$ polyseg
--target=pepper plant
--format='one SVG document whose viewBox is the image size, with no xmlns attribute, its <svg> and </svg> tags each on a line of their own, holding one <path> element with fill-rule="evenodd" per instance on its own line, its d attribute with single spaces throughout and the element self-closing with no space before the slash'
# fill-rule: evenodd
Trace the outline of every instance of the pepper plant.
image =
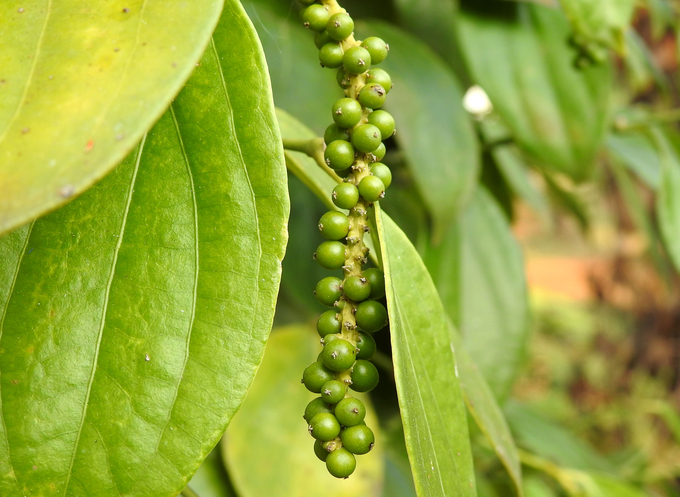
<svg viewBox="0 0 680 497">
<path fill-rule="evenodd" d="M 559 495 L 642 495 L 644 482 L 627 483 L 620 474 L 564 464 L 522 440 L 519 450 L 508 425 L 511 390 L 523 362 L 529 336 L 528 303 L 522 255 L 509 227 L 520 198 L 541 213 L 560 208 L 583 220 L 573 184 L 595 181 L 598 169 L 610 168 L 635 211 L 659 268 L 680 267 L 677 134 L 648 122 L 649 109 L 630 108 L 631 96 L 612 95 L 614 57 L 633 65 L 626 49 L 634 3 L 602 0 L 603 11 L 588 9 L 586 0 L 569 0 L 560 6 L 503 0 L 425 1 L 202 0 L 8 1 L 0 5 L 0 484 L 1 496 L 419 495 L 423 496 L 538 495 L 521 470 L 549 474 Z M 632 173 L 656 191 L 658 227 L 641 204 Z M 654 171 L 631 150 L 660 158 Z"/>
</svg>

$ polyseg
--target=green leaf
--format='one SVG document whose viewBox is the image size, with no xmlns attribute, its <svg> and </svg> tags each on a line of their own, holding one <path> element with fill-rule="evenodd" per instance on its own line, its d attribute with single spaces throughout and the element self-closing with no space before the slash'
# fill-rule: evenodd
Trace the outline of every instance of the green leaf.
<svg viewBox="0 0 680 497">
<path fill-rule="evenodd" d="M 460 496 L 475 495 L 474 476 L 466 416 L 456 365 L 455 355 L 446 315 L 431 278 L 417 252 L 405 235 L 388 216 L 376 211 L 375 222 L 380 240 L 380 248 L 386 279 L 386 288 L 395 376 L 407 448 L 418 495 L 432 496 Z"/>
<path fill-rule="evenodd" d="M 210 46 L 187 86 L 132 155 L 101 182 L 76 201 L 31 224 L 27 244 L 14 234 L 0 240 L 3 302 L 0 347 L 2 422 L 0 426 L 0 495 L 25 495 L 174 496 L 180 491 L 219 439 L 254 378 L 271 326 L 285 247 L 288 206 L 283 158 L 265 64 L 254 30 L 237 0 L 229 0 Z"/>
<path fill-rule="evenodd" d="M 499 399 L 507 396 L 522 362 L 529 336 L 528 300 L 522 253 L 500 208 L 486 190 L 480 187 L 475 193 L 471 202 L 455 223 L 449 227 L 440 245 L 428 247 L 424 258 L 429 271 L 432 275 L 445 308 L 460 331 L 466 348 Z"/>
<path fill-rule="evenodd" d="M 0 8 L 0 175 L 3 193 L 0 203 L 0 233 L 6 232 L 63 204 L 98 181 L 128 154 L 162 113 L 190 75 L 206 46 L 219 18 L 224 0 L 170 1 L 144 1 L 110 2 L 96 7 L 84 0 L 44 0 L 39 2 L 4 2 Z"/>
<path fill-rule="evenodd" d="M 653 141 L 646 133 L 632 132 L 627 133 L 610 133 L 607 138 L 606 143 L 608 152 L 625 165 L 647 184 L 652 189 L 657 190 L 661 182 L 661 162 Z"/>
<path fill-rule="evenodd" d="M 390 44 L 390 54 L 381 66 L 390 73 L 394 86 L 387 99 L 385 107 L 396 118 L 397 130 L 395 138 L 404 154 L 417 187 L 436 224 L 436 229 L 442 229 L 454 217 L 471 195 L 481 168 L 477 138 L 469 118 L 462 106 L 463 95 L 461 86 L 451 71 L 424 43 L 391 25 L 376 21 L 369 24 L 359 24 L 356 29 L 359 36 L 379 36 Z"/>
<path fill-rule="evenodd" d="M 300 384 L 301 373 L 307 365 L 315 360 L 321 349 L 316 331 L 305 326 L 297 325 L 275 330 L 271 335 L 262 364 L 246 400 L 230 426 L 221 444 L 224 458 L 236 490 L 241 497 L 304 497 L 318 495 L 333 497 L 354 497 L 360 495 L 373 495 L 381 485 L 383 476 L 383 452 L 381 436 L 377 419 L 367 397 L 360 397 L 367 407 L 367 424 L 376 434 L 376 447 L 367 455 L 358 457 L 356 470 L 347 481 L 336 480 L 313 452 L 313 440 L 309 435 L 302 414 L 307 404 L 315 397 Z"/>
<path fill-rule="evenodd" d="M 215 448 L 205 459 L 189 483 L 189 487 L 200 497 L 237 497 L 231 488 L 228 476 L 225 470 L 220 453 L 219 448 Z"/>
<path fill-rule="evenodd" d="M 392 419 L 385 423 L 387 427 L 383 432 L 383 437 L 385 448 L 385 482 L 382 494 L 383 497 L 416 497 L 416 493 L 411 473 L 405 441 L 402 423 L 400 418 L 396 415 L 396 419 Z"/>
<path fill-rule="evenodd" d="M 461 11 L 459 17 L 459 35 L 469 68 L 476 81 L 487 93 L 495 108 L 512 132 L 517 143 L 539 161 L 578 180 L 586 179 L 592 171 L 594 159 L 603 139 L 608 118 L 611 72 L 608 63 L 579 70 L 573 67 L 572 60 L 575 54 L 566 44 L 570 27 L 559 11 L 541 6 L 521 3 L 490 1 L 477 9 L 467 8 Z"/>
<path fill-rule="evenodd" d="M 661 163 L 661 181 L 656 200 L 656 210 L 663 242 L 676 270 L 680 271 L 680 194 L 680 153 L 678 149 L 680 143 L 680 139 L 670 131 L 665 134 L 655 128 L 652 135 L 658 149 Z"/>
</svg>

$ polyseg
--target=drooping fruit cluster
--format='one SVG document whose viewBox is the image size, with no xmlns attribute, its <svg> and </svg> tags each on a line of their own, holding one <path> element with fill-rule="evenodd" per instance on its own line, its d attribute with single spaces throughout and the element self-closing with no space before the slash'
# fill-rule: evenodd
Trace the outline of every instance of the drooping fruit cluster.
<svg viewBox="0 0 680 497">
<path fill-rule="evenodd" d="M 322 66 L 338 70 L 337 81 L 346 94 L 331 107 L 333 121 L 324 134 L 324 160 L 345 181 L 336 186 L 331 195 L 333 203 L 339 208 L 350 212 L 330 211 L 321 217 L 318 227 L 326 241 L 319 245 L 314 257 L 321 266 L 331 271 L 342 270 L 343 279 L 330 275 L 317 283 L 315 294 L 320 303 L 331 308 L 320 316 L 317 326 L 323 348 L 316 362 L 305 369 L 302 381 L 309 390 L 320 395 L 307 406 L 304 416 L 310 433 L 315 439 L 314 450 L 332 475 L 339 478 L 347 478 L 356 468 L 355 454 L 366 454 L 374 446 L 374 433 L 364 423 L 366 409 L 362 402 L 348 394 L 348 388 L 360 392 L 368 392 L 378 384 L 378 371 L 370 361 L 376 350 L 376 344 L 371 334 L 380 330 L 387 324 L 387 310 L 379 300 L 385 296 L 384 272 L 374 268 L 364 270 L 369 250 L 364 243 L 364 235 L 369 232 L 368 213 L 373 204 L 383 197 L 392 180 L 390 169 L 380 161 L 386 153 L 383 141 L 395 133 L 394 118 L 387 112 L 380 109 L 393 85 L 387 71 L 374 67 L 386 58 L 389 48 L 381 38 L 371 37 L 360 43 L 353 38 L 354 20 L 333 0 L 300 0 L 305 6 L 302 15 L 304 25 L 314 32 Z"/>
</svg>

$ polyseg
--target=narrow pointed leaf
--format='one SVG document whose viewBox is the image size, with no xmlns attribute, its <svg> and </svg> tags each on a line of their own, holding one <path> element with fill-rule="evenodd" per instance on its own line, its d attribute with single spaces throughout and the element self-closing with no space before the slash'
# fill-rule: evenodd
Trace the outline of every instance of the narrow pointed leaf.
<svg viewBox="0 0 680 497">
<path fill-rule="evenodd" d="M 142 136 L 159 117 L 190 75 L 201 55 L 219 18 L 224 0 L 169 1 L 137 0 L 96 4 L 82 0 L 42 0 L 31 2 L 7 1 L 0 4 L 0 158 L 0 186 L 0 233 L 6 232 L 66 202 L 98 181 L 130 152 Z"/>
<path fill-rule="evenodd" d="M 656 200 L 656 209 L 659 220 L 660 231 L 664 245 L 677 271 L 680 271 L 680 154 L 678 150 L 679 138 L 674 135 L 665 136 L 660 131 L 656 131 L 654 135 L 659 151 L 661 163 L 661 180 Z"/>
<path fill-rule="evenodd" d="M 0 288 L 9 288 L 9 300 L 3 312 L 0 345 L 0 393 L 3 422 L 0 426 L 0 495 L 13 497 L 27 495 L 176 496 L 215 444 L 242 401 L 259 364 L 272 322 L 286 238 L 287 201 L 285 169 L 264 60 L 255 32 L 237 1 L 230 0 L 209 48 L 188 85 L 132 155 L 101 182 L 75 201 L 31 225 L 27 244 L 20 252 L 13 234 L 1 240 L 2 266 L 20 263 L 14 277 L 1 280 Z"/>
</svg>

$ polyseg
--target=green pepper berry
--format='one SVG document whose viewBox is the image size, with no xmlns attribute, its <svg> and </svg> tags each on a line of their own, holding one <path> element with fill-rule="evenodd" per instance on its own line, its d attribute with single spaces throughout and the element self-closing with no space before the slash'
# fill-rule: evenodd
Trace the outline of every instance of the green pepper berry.
<svg viewBox="0 0 680 497">
<path fill-rule="evenodd" d="M 361 43 L 361 46 L 365 48 L 369 52 L 371 56 L 372 64 L 376 65 L 379 64 L 387 57 L 389 49 L 389 45 L 380 38 L 376 37 L 369 37 Z"/>
<path fill-rule="evenodd" d="M 355 426 L 349 427 L 342 431 L 341 436 L 343 447 L 352 453 L 360 455 L 368 453 L 374 447 L 375 438 L 371 429 L 364 425 L 359 424 Z"/>
<path fill-rule="evenodd" d="M 326 367 L 322 362 L 314 362 L 305 369 L 303 375 L 302 380 L 306 388 L 313 393 L 320 393 L 323 385 L 334 378 L 333 372 Z"/>
<path fill-rule="evenodd" d="M 352 18 L 345 13 L 336 13 L 330 17 L 326 25 L 326 29 L 329 35 L 335 40 L 340 41 L 345 39 L 351 35 L 354 29 L 354 22 Z"/>
<path fill-rule="evenodd" d="M 350 168 L 354 161 L 354 155 L 355 153 L 354 148 L 351 143 L 343 140 L 336 140 L 329 143 L 324 152 L 324 158 L 327 165 L 331 168 L 337 170 L 344 170 Z"/>
<path fill-rule="evenodd" d="M 377 110 L 368 115 L 368 123 L 374 125 L 380 130 L 382 139 L 386 139 L 392 136 L 395 131 L 395 122 L 393 116 L 389 113 L 383 110 Z"/>
<path fill-rule="evenodd" d="M 311 5 L 317 2 L 315 1 L 317 0 L 298 0 L 301 4 L 306 6 Z"/>
<path fill-rule="evenodd" d="M 377 347 L 376 342 L 370 334 L 364 332 L 360 332 L 357 341 L 357 348 L 360 350 L 357 354 L 357 359 L 368 360 L 372 358 L 375 354 Z"/>
<path fill-rule="evenodd" d="M 371 57 L 369 52 L 364 48 L 359 46 L 355 46 L 348 49 L 345 53 L 343 59 L 343 64 L 346 70 L 350 74 L 361 74 L 369 70 L 371 63 Z"/>
<path fill-rule="evenodd" d="M 379 130 L 377 127 L 370 124 L 361 124 L 354 129 L 352 135 L 352 143 L 355 148 L 361 152 L 367 153 L 371 152 L 377 148 L 381 141 L 381 135 Z"/>
<path fill-rule="evenodd" d="M 343 339 L 338 339 L 326 344 L 322 352 L 322 356 L 323 364 L 329 369 L 337 372 L 344 371 L 352 367 L 355 361 L 356 355 L 356 347 L 349 342 Z"/>
<path fill-rule="evenodd" d="M 341 88 L 345 89 L 349 88 L 350 85 L 351 87 L 351 81 L 344 68 L 345 67 L 340 67 L 337 72 L 336 75 L 336 80 L 338 84 Z"/>
<path fill-rule="evenodd" d="M 357 100 L 349 98 L 341 98 L 334 103 L 332 107 L 332 117 L 337 125 L 344 128 L 351 128 L 358 124 L 362 116 L 362 110 L 361 105 Z"/>
<path fill-rule="evenodd" d="M 392 179 L 392 175 L 391 171 L 388 166 L 380 162 L 376 162 L 371 165 L 370 168 L 371 173 L 382 181 L 384 186 L 387 189 L 391 185 Z"/>
<path fill-rule="evenodd" d="M 386 99 L 386 91 L 379 83 L 369 83 L 362 87 L 359 93 L 359 102 L 364 106 L 371 109 L 376 109 L 382 106 Z"/>
<path fill-rule="evenodd" d="M 351 378 L 352 381 L 351 388 L 356 391 L 361 392 L 368 392 L 372 390 L 377 386 L 379 379 L 379 375 L 377 369 L 372 363 L 366 360 L 357 360 L 352 369 Z"/>
<path fill-rule="evenodd" d="M 362 302 L 357 306 L 356 315 L 356 321 L 358 326 L 365 331 L 371 333 L 378 331 L 384 327 L 387 322 L 387 311 L 383 305 L 379 302 L 374 300 L 367 300 Z"/>
<path fill-rule="evenodd" d="M 369 298 L 374 299 L 382 299 L 385 295 L 385 282 L 384 275 L 383 271 L 377 268 L 370 268 L 363 271 L 363 276 L 370 282 L 371 286 L 371 292 Z"/>
<path fill-rule="evenodd" d="M 376 83 L 381 85 L 388 94 L 393 87 L 391 79 L 388 73 L 384 70 L 380 68 L 373 68 L 366 74 L 366 84 Z"/>
<path fill-rule="evenodd" d="M 384 143 L 381 142 L 381 143 L 377 149 L 371 152 L 376 158 L 379 161 L 383 159 L 385 155 L 386 151 L 386 147 L 385 147 Z"/>
<path fill-rule="evenodd" d="M 346 384 L 340 381 L 332 379 L 323 384 L 320 391 L 321 397 L 324 401 L 330 404 L 336 404 L 342 400 L 346 394 L 347 388 Z"/>
<path fill-rule="evenodd" d="M 318 301 L 322 304 L 329 307 L 333 307 L 335 303 L 342 297 L 342 282 L 339 278 L 330 276 L 332 277 L 326 277 L 318 282 L 314 293 Z"/>
<path fill-rule="evenodd" d="M 341 427 L 338 421 L 332 413 L 322 413 L 324 412 L 317 414 L 311 419 L 309 426 L 309 432 L 315 439 L 323 442 L 331 440 L 335 438 L 339 435 Z"/>
<path fill-rule="evenodd" d="M 369 202 L 374 202 L 384 197 L 384 193 L 385 187 L 381 180 L 376 176 L 365 176 L 360 182 L 358 187 L 360 195 Z"/>
<path fill-rule="evenodd" d="M 333 407 L 323 401 L 322 397 L 317 397 L 308 404 L 305 410 L 304 415 L 304 419 L 308 424 L 315 415 L 321 413 L 333 413 Z"/>
<path fill-rule="evenodd" d="M 331 42 L 324 45 L 319 52 L 319 61 L 323 67 L 336 68 L 342 66 L 342 62 L 344 51 L 339 44 L 335 42 Z"/>
<path fill-rule="evenodd" d="M 315 33 L 314 38 L 314 42 L 317 48 L 317 49 L 321 49 L 325 45 L 334 41 L 329 35 L 326 30 L 324 30 L 319 32 Z"/>
<path fill-rule="evenodd" d="M 326 460 L 326 466 L 329 473 L 336 478 L 348 478 L 354 471 L 356 467 L 356 460 L 354 455 L 346 449 L 341 447 L 341 448 L 335 450 L 329 454 Z"/>
<path fill-rule="evenodd" d="M 336 185 L 331 195 L 333 203 L 338 207 L 344 209 L 351 209 L 356 205 L 359 199 L 359 192 L 356 186 L 350 183 L 343 183 Z"/>
<path fill-rule="evenodd" d="M 314 445 L 314 452 L 315 454 L 321 461 L 325 462 L 329 453 L 327 449 L 323 447 L 323 442 L 319 441 L 320 440 L 315 440 Z"/>
<path fill-rule="evenodd" d="M 326 241 L 319 245 L 314 255 L 314 257 L 319 264 L 324 268 L 330 270 L 334 270 L 341 269 L 345 262 L 345 245 L 337 241 Z"/>
<path fill-rule="evenodd" d="M 334 141 L 339 140 L 350 142 L 350 138 L 347 130 L 338 126 L 338 125 L 334 123 L 328 126 L 325 131 L 324 136 L 324 141 L 327 146 Z"/>
<path fill-rule="evenodd" d="M 336 211 L 330 211 L 321 216 L 318 227 L 324 237 L 329 240 L 340 240 L 346 237 L 349 231 L 350 225 L 349 218 L 343 213 Z"/>
<path fill-rule="evenodd" d="M 340 337 L 336 334 L 328 334 L 321 339 L 322 345 L 326 345 L 336 340 L 340 339 Z M 322 356 L 323 350 L 319 355 L 317 359 L 322 361 Z"/>
<path fill-rule="evenodd" d="M 324 30 L 330 16 L 328 11 L 322 4 L 312 4 L 303 11 L 302 15 L 303 25 L 308 28 L 314 31 L 320 31 Z"/>
<path fill-rule="evenodd" d="M 329 310 L 322 313 L 317 322 L 317 331 L 320 337 L 326 337 L 327 335 L 340 333 L 342 328 L 342 324 L 340 319 L 338 319 L 338 313 L 334 310 Z"/>
<path fill-rule="evenodd" d="M 371 290 L 370 283 L 366 278 L 357 276 L 349 276 L 343 284 L 343 289 L 346 296 L 351 300 L 356 302 L 360 302 L 368 298 Z"/>
<path fill-rule="evenodd" d="M 364 419 L 366 415 L 366 409 L 363 403 L 358 399 L 352 397 L 348 397 L 341 400 L 337 405 L 335 409 L 335 413 L 336 417 L 341 424 L 342 425 L 348 427 L 354 426 L 360 424 Z"/>
</svg>

